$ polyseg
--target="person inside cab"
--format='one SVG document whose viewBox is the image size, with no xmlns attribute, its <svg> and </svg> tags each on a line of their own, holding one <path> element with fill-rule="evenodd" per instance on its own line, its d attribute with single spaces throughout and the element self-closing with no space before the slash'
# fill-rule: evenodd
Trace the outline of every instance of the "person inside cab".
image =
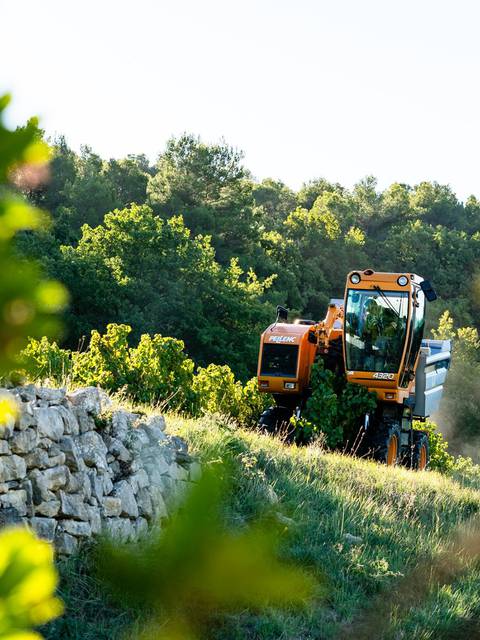
<svg viewBox="0 0 480 640">
<path fill-rule="evenodd" d="M 398 359 L 398 351 L 402 345 L 402 336 L 404 332 L 404 324 L 394 310 L 379 303 L 375 297 L 371 297 L 365 302 L 359 324 L 359 336 L 364 343 L 365 355 L 365 360 L 371 370 L 389 371 Z"/>
</svg>

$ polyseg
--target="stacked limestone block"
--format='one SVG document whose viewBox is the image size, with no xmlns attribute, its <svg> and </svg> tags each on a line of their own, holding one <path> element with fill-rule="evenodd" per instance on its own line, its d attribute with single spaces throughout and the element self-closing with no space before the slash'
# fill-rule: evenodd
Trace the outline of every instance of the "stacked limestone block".
<svg viewBox="0 0 480 640">
<path fill-rule="evenodd" d="M 82 540 L 103 533 L 122 539 L 133 539 L 147 529 L 149 524 L 167 516 L 177 498 L 200 473 L 199 464 L 191 460 L 184 440 L 165 434 L 165 422 L 162 416 L 154 415 L 147 418 L 123 410 L 109 411 L 109 398 L 96 387 L 81 389 L 69 394 L 63 389 L 42 388 L 30 385 L 10 390 L 16 398 L 20 409 L 17 419 L 0 427 L 0 525 L 22 523 L 30 527 L 42 537 L 53 542 L 59 555 L 72 555 Z"/>
</svg>

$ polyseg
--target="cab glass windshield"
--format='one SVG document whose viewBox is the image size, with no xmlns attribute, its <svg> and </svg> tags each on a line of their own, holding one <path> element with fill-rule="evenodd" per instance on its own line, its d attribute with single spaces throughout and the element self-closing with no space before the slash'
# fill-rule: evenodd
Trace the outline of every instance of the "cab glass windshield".
<svg viewBox="0 0 480 640">
<path fill-rule="evenodd" d="M 408 306 L 409 294 L 405 292 L 392 291 L 356 290 L 349 289 L 348 293 L 345 314 L 345 336 L 346 366 L 348 370 L 357 371 L 396 373 L 399 369 L 405 341 L 408 315 Z"/>
</svg>

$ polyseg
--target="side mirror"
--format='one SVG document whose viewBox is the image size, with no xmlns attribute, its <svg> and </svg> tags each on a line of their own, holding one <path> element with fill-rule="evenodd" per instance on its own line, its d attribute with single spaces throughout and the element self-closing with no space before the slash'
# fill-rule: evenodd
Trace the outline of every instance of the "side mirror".
<svg viewBox="0 0 480 640">
<path fill-rule="evenodd" d="M 286 322 L 288 319 L 288 309 L 279 305 L 278 305 L 276 309 L 277 313 L 277 317 L 276 322 Z"/>
<path fill-rule="evenodd" d="M 433 302 L 437 299 L 437 295 L 431 283 L 427 280 L 423 280 L 420 285 L 421 288 L 424 293 L 426 298 L 429 302 Z"/>
</svg>

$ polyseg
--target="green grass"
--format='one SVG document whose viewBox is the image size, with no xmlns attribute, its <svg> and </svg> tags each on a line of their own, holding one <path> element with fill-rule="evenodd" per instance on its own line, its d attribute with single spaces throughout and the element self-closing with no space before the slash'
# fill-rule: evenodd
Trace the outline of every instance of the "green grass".
<svg viewBox="0 0 480 640">
<path fill-rule="evenodd" d="M 168 430 L 184 437 L 205 465 L 213 465 L 234 456 L 234 476 L 225 507 L 225 518 L 229 526 L 241 527 L 258 518 L 282 524 L 281 556 L 300 564 L 317 577 L 324 596 L 303 610 L 289 611 L 244 612 L 220 618 L 208 637 L 215 639 L 248 639 L 252 640 L 338 638 L 471 638 L 479 631 L 474 619 L 480 614 L 480 573 L 473 564 L 460 566 L 438 585 L 428 583 L 429 568 L 445 550 L 454 531 L 480 509 L 480 491 L 433 472 L 417 473 L 400 468 L 392 469 L 367 461 L 324 452 L 314 446 L 301 448 L 284 445 L 277 439 L 227 425 L 219 418 L 197 420 L 171 416 L 167 420 Z M 133 637 L 146 613 L 110 602 L 88 568 L 88 560 L 75 560 L 63 566 L 61 595 L 66 598 L 67 614 L 47 629 L 47 638 L 81 639 Z M 425 566 L 425 586 L 402 607 L 397 607 L 397 586 L 408 584 L 408 575 L 419 562 Z M 374 626 L 364 625 L 367 630 L 363 637 L 357 621 L 371 616 Z M 351 543 L 348 536 L 360 538 Z M 381 615 L 380 623 L 375 617 L 379 611 Z"/>
<path fill-rule="evenodd" d="M 65 561 L 59 562 L 60 582 L 59 594 L 65 605 L 65 614 L 44 627 L 41 631 L 47 640 L 121 640 L 128 629 L 127 637 L 136 637 L 136 633 L 142 629 L 142 623 L 147 616 L 146 612 L 137 608 L 130 607 L 127 602 L 118 603 L 113 601 L 105 591 L 103 584 L 96 577 L 93 562 L 92 548 L 84 548 L 80 554 Z"/>
</svg>

